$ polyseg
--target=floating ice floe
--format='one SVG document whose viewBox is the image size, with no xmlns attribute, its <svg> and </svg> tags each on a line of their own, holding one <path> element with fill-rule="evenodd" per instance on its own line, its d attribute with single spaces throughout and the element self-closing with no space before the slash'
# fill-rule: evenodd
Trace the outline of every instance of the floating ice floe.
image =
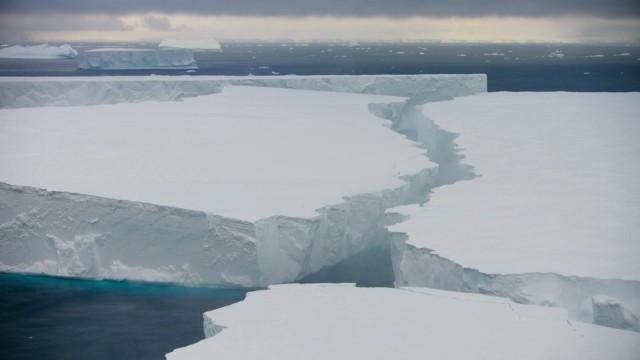
<svg viewBox="0 0 640 360">
<path fill-rule="evenodd" d="M 243 302 L 204 313 L 204 328 L 207 338 L 195 344 L 174 350 L 166 356 L 168 360 L 184 360 L 214 358 L 264 359 L 415 359 L 598 359 L 609 358 L 623 360 L 636 359 L 640 349 L 640 334 L 570 321 L 564 310 L 517 304 L 505 299 L 482 295 L 441 291 L 425 288 L 358 288 L 345 284 L 326 284 L 302 285 L 292 284 L 272 286 L 268 289 L 249 293 Z"/>
</svg>

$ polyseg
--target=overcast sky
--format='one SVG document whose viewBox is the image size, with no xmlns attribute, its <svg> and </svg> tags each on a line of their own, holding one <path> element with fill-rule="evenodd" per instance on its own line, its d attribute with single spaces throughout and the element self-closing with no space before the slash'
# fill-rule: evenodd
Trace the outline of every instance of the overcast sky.
<svg viewBox="0 0 640 360">
<path fill-rule="evenodd" d="M 297 0 L 63 0 L 0 0 L 0 34 L 3 41 L 154 40 L 169 37 L 188 38 L 209 36 L 224 39 L 267 39 L 320 40 L 325 39 L 394 41 L 399 40 L 476 41 L 503 42 L 520 41 L 569 42 L 640 42 L 640 0 L 455 0 L 447 1 L 425 0 L 321 0 L 317 1 Z"/>
</svg>

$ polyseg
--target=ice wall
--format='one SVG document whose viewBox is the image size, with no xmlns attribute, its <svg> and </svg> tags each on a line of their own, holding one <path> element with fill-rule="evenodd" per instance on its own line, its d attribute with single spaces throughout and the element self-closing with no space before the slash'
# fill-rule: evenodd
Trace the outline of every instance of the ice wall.
<svg viewBox="0 0 640 360">
<path fill-rule="evenodd" d="M 148 101 L 174 101 L 179 99 L 218 92 L 224 85 L 241 85 L 372 94 L 401 96 L 410 98 L 422 103 L 428 100 L 442 100 L 457 96 L 464 96 L 487 91 L 486 75 L 479 74 L 469 75 L 371 75 L 349 76 L 268 76 L 262 77 L 254 76 L 242 77 L 220 76 L 171 76 L 129 77 L 35 78 L 0 78 L 0 108 L 11 108 L 41 106 L 73 106 Z"/>
<path fill-rule="evenodd" d="M 79 56 L 77 60 L 77 65 L 79 69 L 88 70 L 125 70 L 148 69 L 197 69 L 197 65 L 194 58 L 191 50 L 185 49 L 161 49 L 157 50 L 151 49 L 109 48 L 100 48 L 86 51 Z"/>
<path fill-rule="evenodd" d="M 6 271 L 92 278 L 122 279 L 190 284 L 212 284 L 249 287 L 259 284 L 261 276 L 257 263 L 255 231 L 252 223 L 222 217 L 201 212 L 77 194 L 49 191 L 0 183 L 0 271 Z"/>
</svg>

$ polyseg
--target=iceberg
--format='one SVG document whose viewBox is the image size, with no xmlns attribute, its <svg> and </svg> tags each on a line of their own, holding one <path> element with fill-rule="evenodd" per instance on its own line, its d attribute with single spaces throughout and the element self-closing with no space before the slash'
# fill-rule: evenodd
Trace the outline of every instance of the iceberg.
<svg viewBox="0 0 640 360">
<path fill-rule="evenodd" d="M 191 50 L 183 49 L 161 49 L 157 50 L 153 49 L 115 48 L 101 48 L 99 49 L 87 50 L 80 55 L 77 60 L 77 65 L 79 69 L 88 70 L 129 70 L 152 69 L 197 69 L 197 65 Z"/>
<path fill-rule="evenodd" d="M 383 221 L 386 208 L 422 200 L 433 184 L 436 171 L 416 144 L 389 130 L 385 112 L 401 108 L 404 98 L 339 94 L 335 92 L 403 95 L 421 101 L 486 91 L 485 75 L 446 76 L 252 77 L 149 77 L 147 82 L 133 77 L 81 79 L 0 79 L 0 89 L 20 95 L 3 102 L 11 107 L 18 105 L 13 101 L 30 97 L 29 105 L 36 105 L 39 99 L 59 101 L 72 107 L 43 107 L 1 110 L 0 117 L 16 131 L 28 130 L 16 120 L 28 112 L 46 143 L 57 140 L 43 126 L 55 125 L 45 119 L 56 118 L 70 126 L 68 141 L 59 142 L 61 155 L 77 145 L 93 147 L 93 140 L 104 138 L 78 162 L 64 160 L 73 172 L 55 170 L 68 192 L 50 191 L 6 184 L 1 190 L 0 229 L 6 234 L 0 261 L 5 271 L 32 272 L 85 277 L 124 278 L 142 272 L 148 281 L 174 279 L 179 282 L 249 287 L 296 280 L 340 262 L 369 248 L 387 244 Z M 135 173 L 154 167 L 163 173 L 152 180 L 171 184 L 173 191 L 184 192 L 194 185 L 191 201 L 200 202 L 204 211 L 184 211 L 180 208 L 152 205 L 140 201 L 187 207 L 195 205 L 173 202 L 171 192 L 156 191 L 154 198 L 141 198 L 137 195 L 100 192 L 116 186 L 83 190 L 74 186 L 72 173 L 85 177 L 91 175 L 75 165 L 82 163 L 96 169 L 107 163 L 117 166 L 98 180 L 104 184 L 128 175 L 121 172 L 127 163 Z M 83 106 L 88 101 L 99 101 L 102 93 L 105 103 L 127 101 L 126 94 L 146 94 L 179 88 L 189 87 L 196 96 L 199 89 L 208 92 L 230 84 L 251 85 L 258 88 L 230 88 L 228 93 L 188 98 L 180 102 Z M 206 186 L 207 181 L 222 183 L 229 179 L 225 185 L 242 192 L 250 190 L 259 197 L 243 195 L 246 206 L 236 206 L 232 191 L 222 195 L 229 206 L 198 197 L 197 187 L 211 194 L 217 190 Z M 289 187 L 294 195 L 309 176 L 314 178 L 306 195 L 316 197 L 316 204 L 293 200 L 287 205 L 276 200 L 257 202 L 269 188 L 281 194 Z M 195 164 L 198 158 L 203 167 L 225 176 L 211 177 L 191 171 L 193 183 L 186 187 L 171 179 L 188 176 L 179 171 L 171 175 L 171 163 Z M 169 145 L 176 128 L 195 132 L 189 139 L 194 159 L 182 159 Z M 297 124 L 315 120 L 330 138 L 344 145 L 344 150 L 327 148 L 327 142 Z M 122 162 L 94 157 L 104 145 L 116 157 L 124 140 L 134 157 L 121 156 Z M 256 125 L 245 127 L 240 120 L 233 139 L 223 139 L 215 126 L 233 127 L 232 119 L 247 118 Z M 304 146 L 308 137 L 311 145 L 321 141 L 305 160 L 292 161 L 297 146 Z M 340 163 L 356 178 L 352 186 L 327 170 Z M 379 148 L 381 141 L 396 143 L 403 156 L 380 154 L 391 149 Z M 230 163 L 235 151 L 253 163 L 245 169 Z M 93 239 L 93 234 L 106 234 L 108 242 L 97 236 L 93 251 L 82 251 L 87 242 L 74 239 Z M 10 160 L 15 176 L 27 168 L 20 161 Z M 248 217 L 227 223 L 220 214 Z M 148 123 L 123 138 L 137 121 Z M 360 145 L 363 137 L 371 138 L 372 150 Z M 269 173 L 281 181 L 290 173 L 293 177 L 281 184 L 269 179 Z M 272 88 L 314 89 L 326 92 L 280 90 Z M 199 255 L 176 256 L 177 243 L 186 253 Z M 96 115 L 106 121 L 86 127 Z M 160 151 L 151 162 L 139 157 Z M 366 168 L 356 168 L 356 158 L 365 160 Z M 317 158 L 323 148 L 332 161 Z M 27 140 L 23 145 L 9 141 L 19 148 L 36 144 Z M 19 251 L 26 244 L 41 251 Z M 108 136 L 110 127 L 126 126 Z M 372 172 L 386 173 L 385 178 L 371 177 Z M 122 200 L 106 199 L 95 195 L 118 196 Z M 192 235 L 178 235 L 184 225 Z M 92 213 L 93 203 L 106 205 Z M 317 190 L 324 185 L 335 195 Z M 277 152 L 286 150 L 287 156 L 280 159 Z M 374 159 L 390 159 L 386 166 Z M 274 124 L 264 123 L 263 118 L 273 118 Z M 220 171 L 232 164 L 235 171 Z M 12 182 L 25 186 L 24 181 L 16 178 Z M 262 184 L 251 177 L 261 174 Z M 145 215 L 128 215 L 145 209 Z M 273 216 L 286 210 L 290 216 Z M 184 127 L 187 118 L 195 127 Z M 269 215 L 256 222 L 246 220 Z M 43 182 L 30 184 L 51 188 Z M 304 213 L 313 217 L 292 217 Z M 16 132 L 7 138 L 20 138 Z M 265 151 L 262 144 L 276 151 Z"/>
<path fill-rule="evenodd" d="M 190 49 L 196 51 L 200 51 L 223 52 L 220 44 L 217 40 L 210 38 L 212 39 L 165 39 L 160 42 L 158 46 L 160 48 L 186 49 Z"/>
<path fill-rule="evenodd" d="M 251 291 L 243 302 L 204 313 L 204 327 L 207 338 L 197 343 L 176 350 L 166 355 L 168 360 L 204 359 L 214 357 L 252 359 L 411 359 L 419 358 L 448 359 L 498 358 L 503 359 L 600 359 L 604 358 L 635 359 L 640 351 L 640 334 L 586 324 L 570 322 L 564 310 L 551 308 L 517 304 L 505 299 L 484 295 L 442 291 L 425 288 L 357 288 L 347 284 L 326 284 L 308 285 L 290 284 L 273 286 L 267 290 Z"/>
<path fill-rule="evenodd" d="M 76 57 L 79 53 L 69 45 L 67 44 L 56 46 L 45 44 L 41 44 L 39 45 L 30 45 L 26 46 L 18 45 L 11 46 L 0 49 L 0 58 L 29 59 L 54 59 L 67 58 L 71 59 Z"/>
</svg>

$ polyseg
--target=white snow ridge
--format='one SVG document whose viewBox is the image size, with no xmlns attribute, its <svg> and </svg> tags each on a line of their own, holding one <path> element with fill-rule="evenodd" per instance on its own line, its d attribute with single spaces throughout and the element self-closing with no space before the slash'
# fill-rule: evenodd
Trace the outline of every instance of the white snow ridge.
<svg viewBox="0 0 640 360">
<path fill-rule="evenodd" d="M 333 358 L 410 359 L 420 355 L 433 358 L 634 359 L 640 351 L 640 282 L 638 222 L 640 205 L 638 179 L 640 93 L 487 93 L 485 75 L 382 75 L 376 76 L 163 77 L 0 78 L 0 270 L 99 279 L 104 278 L 269 289 L 250 292 L 245 301 L 204 314 L 205 340 L 166 355 L 169 359 L 234 358 Z M 96 69 L 155 64 L 142 53 L 110 51 L 97 55 Z M 297 282 L 345 282 L 375 287 L 344 285 L 274 285 Z"/>
</svg>

